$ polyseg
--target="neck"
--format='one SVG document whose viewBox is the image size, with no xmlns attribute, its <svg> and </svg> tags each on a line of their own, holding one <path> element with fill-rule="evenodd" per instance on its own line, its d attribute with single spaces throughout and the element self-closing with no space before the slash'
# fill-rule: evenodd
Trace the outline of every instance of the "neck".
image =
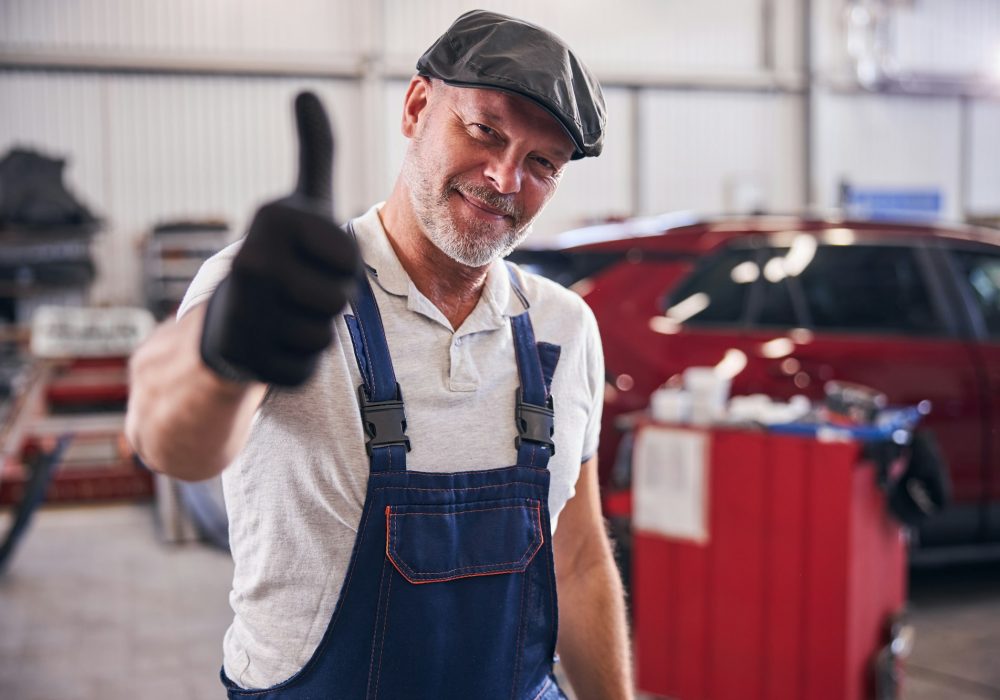
<svg viewBox="0 0 1000 700">
<path fill-rule="evenodd" d="M 401 264 L 414 284 L 448 319 L 453 329 L 457 330 L 474 309 L 480 298 L 486 279 L 489 265 L 476 268 L 466 266 L 448 257 L 429 240 L 417 220 L 410 204 L 409 194 L 400 178 L 379 213 L 382 225 Z"/>
</svg>

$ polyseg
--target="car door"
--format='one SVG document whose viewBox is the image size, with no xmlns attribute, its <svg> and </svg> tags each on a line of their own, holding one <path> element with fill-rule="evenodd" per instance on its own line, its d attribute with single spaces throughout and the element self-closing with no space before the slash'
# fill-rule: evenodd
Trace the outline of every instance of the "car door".
<svg viewBox="0 0 1000 700">
<path fill-rule="evenodd" d="M 982 408 L 983 438 L 982 442 L 983 460 L 986 468 L 987 524 L 988 539 L 1000 542 L 1000 426 L 1000 323 L 1000 246 L 974 245 L 950 245 L 949 257 L 959 293 L 970 311 L 973 333 L 972 350 L 976 357 L 981 384 L 986 389 Z"/>
<path fill-rule="evenodd" d="M 974 350 L 961 338 L 933 276 L 925 248 L 915 242 L 858 243 L 843 245 L 812 244 L 807 261 L 788 264 L 795 246 L 766 248 L 760 263 L 763 273 L 753 291 L 750 313 L 751 333 L 759 342 L 756 360 L 764 366 L 756 372 L 753 389 L 782 398 L 799 392 L 820 399 L 826 382 L 835 379 L 859 383 L 883 391 L 893 405 L 915 405 L 928 400 L 932 410 L 925 423 L 938 439 L 947 460 L 952 481 L 954 505 L 920 531 L 925 545 L 973 541 L 980 535 L 988 473 L 982 456 L 984 391 Z"/>
</svg>

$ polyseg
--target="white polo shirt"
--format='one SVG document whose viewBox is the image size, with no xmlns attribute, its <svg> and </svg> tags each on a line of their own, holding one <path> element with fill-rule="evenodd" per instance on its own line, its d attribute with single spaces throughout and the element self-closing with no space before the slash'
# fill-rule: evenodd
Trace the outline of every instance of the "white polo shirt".
<svg viewBox="0 0 1000 700">
<path fill-rule="evenodd" d="M 313 377 L 302 388 L 270 390 L 255 418 L 247 446 L 222 475 L 235 571 L 230 601 L 235 618 L 224 639 L 224 668 L 229 678 L 244 688 L 265 688 L 287 679 L 304 666 L 321 640 L 338 599 L 364 505 L 369 467 L 355 391 L 361 382 L 345 321 L 337 318 L 337 341 L 324 353 Z M 406 457 L 409 470 L 444 472 L 504 467 L 516 463 L 514 404 L 518 378 L 509 318 L 525 311 L 502 260 L 491 265 L 479 303 L 458 330 L 410 281 L 384 232 L 376 205 L 353 223 L 384 324 L 390 352 L 402 392 L 412 449 Z M 516 269 L 538 340 L 561 345 L 562 353 L 552 382 L 556 453 L 550 461 L 551 481 L 549 501 L 553 530 L 562 507 L 573 494 L 581 463 L 596 454 L 603 401 L 604 369 L 600 340 L 593 313 L 577 295 L 548 280 Z M 236 242 L 206 262 L 189 288 L 178 315 L 206 300 L 226 273 L 239 246 Z"/>
</svg>

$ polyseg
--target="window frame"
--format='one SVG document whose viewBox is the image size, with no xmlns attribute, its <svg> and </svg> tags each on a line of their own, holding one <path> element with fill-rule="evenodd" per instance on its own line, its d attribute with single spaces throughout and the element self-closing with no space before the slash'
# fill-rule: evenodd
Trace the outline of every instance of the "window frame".
<svg viewBox="0 0 1000 700">
<path fill-rule="evenodd" d="M 1000 336 L 992 335 L 986 325 L 982 310 L 969 287 L 968 281 L 959 266 L 954 253 L 966 253 L 979 254 L 1000 259 L 1000 246 L 983 242 L 954 240 L 940 240 L 935 248 L 936 262 L 949 287 L 949 293 L 955 301 L 954 306 L 962 310 L 963 336 L 971 340 L 992 343 L 1000 343 Z"/>
<path fill-rule="evenodd" d="M 889 337 L 922 340 L 950 339 L 961 336 L 962 324 L 951 311 L 955 303 L 949 300 L 939 263 L 934 260 L 933 240 L 929 243 L 919 232 L 915 231 L 911 240 L 904 235 L 881 238 L 867 238 L 852 243 L 849 247 L 901 248 L 910 251 L 919 280 L 923 285 L 927 295 L 931 313 L 937 326 L 935 332 L 923 333 L 895 329 L 874 331 L 870 329 L 847 327 L 815 327 L 799 277 L 785 278 L 797 324 L 793 326 L 763 325 L 758 322 L 762 311 L 765 280 L 762 273 L 751 285 L 740 318 L 735 322 L 700 322 L 694 319 L 683 322 L 686 327 L 710 330 L 731 329 L 743 331 L 768 330 L 779 328 L 804 328 L 815 333 L 862 337 Z M 790 231 L 767 234 L 757 234 L 728 241 L 696 264 L 687 276 L 661 297 L 660 308 L 666 310 L 678 289 L 693 277 L 731 251 L 741 249 L 752 249 L 753 259 L 762 271 L 768 259 L 774 256 L 777 249 L 786 248 L 789 236 L 801 233 L 817 237 L 819 248 L 840 246 L 823 242 L 822 237 L 823 231 Z M 954 277 L 958 273 L 955 261 L 946 256 L 954 267 L 950 274 L 953 286 L 962 281 Z"/>
</svg>

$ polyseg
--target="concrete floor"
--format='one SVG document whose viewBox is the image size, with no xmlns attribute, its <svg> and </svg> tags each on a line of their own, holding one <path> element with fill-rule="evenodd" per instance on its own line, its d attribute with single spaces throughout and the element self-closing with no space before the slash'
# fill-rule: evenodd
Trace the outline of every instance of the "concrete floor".
<svg viewBox="0 0 1000 700">
<path fill-rule="evenodd" d="M 230 622 L 227 594 L 232 565 L 227 555 L 200 545 L 158 545 L 151 510 L 143 505 L 81 508 L 48 508 L 39 513 L 0 583 L 0 700 L 210 700 L 224 697 L 217 678 L 222 634 Z M 1000 562 L 915 572 L 911 580 L 912 618 L 917 630 L 916 647 L 907 672 L 905 700 L 975 700 L 1000 697 Z"/>
<path fill-rule="evenodd" d="M 221 638 L 232 617 L 227 598 L 233 565 L 228 554 L 196 544 L 158 545 L 150 506 L 116 506 L 83 508 L 51 508 L 39 512 L 0 582 L 0 698 L 7 700 L 199 700 L 225 697 L 217 676 L 221 661 Z"/>
<path fill-rule="evenodd" d="M 910 602 L 911 616 L 916 628 L 915 649 L 907 668 L 905 700 L 975 700 L 983 698 L 1000 699 L 1000 560 L 942 568 L 912 570 L 910 581 Z"/>
</svg>

